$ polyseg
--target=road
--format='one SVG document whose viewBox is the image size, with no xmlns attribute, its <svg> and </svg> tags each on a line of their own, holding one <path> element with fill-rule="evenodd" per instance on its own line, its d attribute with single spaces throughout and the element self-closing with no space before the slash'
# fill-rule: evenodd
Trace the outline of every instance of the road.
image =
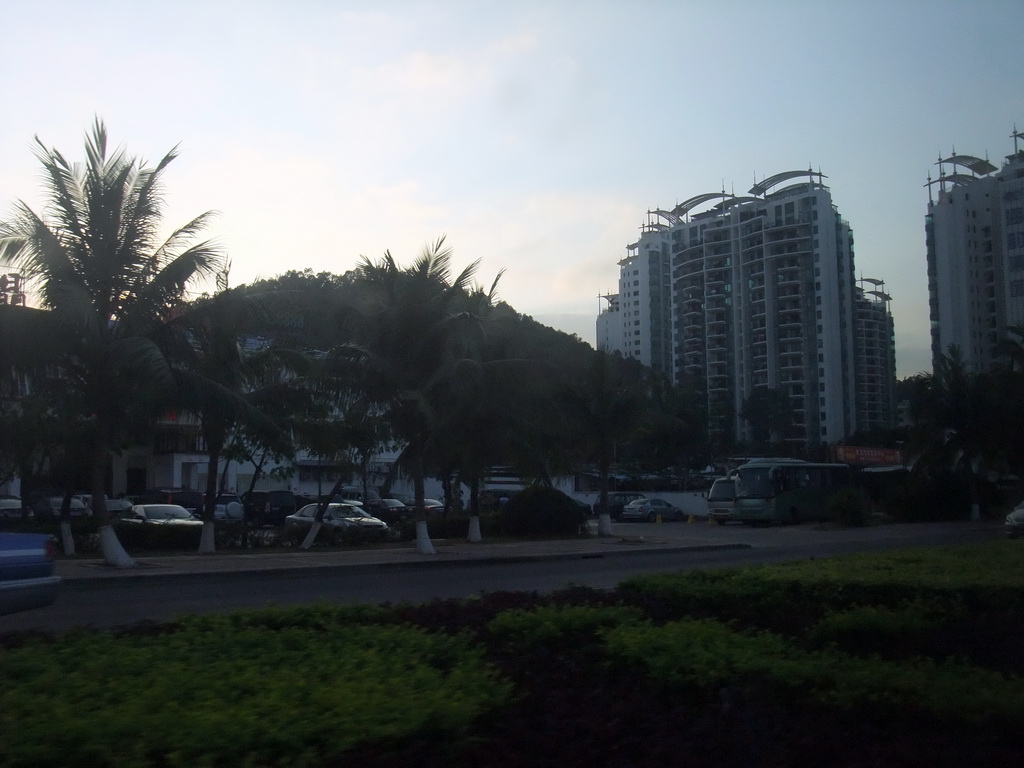
<svg viewBox="0 0 1024 768">
<path fill-rule="evenodd" d="M 453 563 L 449 566 L 400 569 L 338 568 L 329 570 L 246 573 L 152 578 L 143 581 L 112 579 L 66 582 L 53 606 L 0 618 L 0 632 L 33 629 L 62 631 L 78 627 L 109 628 L 147 620 L 167 620 L 182 615 L 321 601 L 374 603 L 389 602 L 422 602 L 441 597 L 468 597 L 482 592 L 511 591 L 549 592 L 572 584 L 609 589 L 628 577 L 647 572 L 717 568 L 824 557 L 902 547 L 942 545 L 997 538 L 1002 535 L 1001 525 L 954 523 L 826 531 L 807 525 L 777 528 L 672 524 L 616 524 L 615 533 L 622 536 L 653 535 L 692 545 L 738 545 L 743 548 L 658 552 L 626 552 L 612 556 L 531 562 Z"/>
</svg>

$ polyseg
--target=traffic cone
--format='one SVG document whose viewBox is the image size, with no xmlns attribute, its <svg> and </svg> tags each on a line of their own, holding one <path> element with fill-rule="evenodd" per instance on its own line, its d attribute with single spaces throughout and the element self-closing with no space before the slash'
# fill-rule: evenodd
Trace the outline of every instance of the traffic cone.
<svg viewBox="0 0 1024 768">
<path fill-rule="evenodd" d="M 695 515 L 691 514 L 688 519 L 688 524 L 693 524 L 695 521 Z"/>
</svg>

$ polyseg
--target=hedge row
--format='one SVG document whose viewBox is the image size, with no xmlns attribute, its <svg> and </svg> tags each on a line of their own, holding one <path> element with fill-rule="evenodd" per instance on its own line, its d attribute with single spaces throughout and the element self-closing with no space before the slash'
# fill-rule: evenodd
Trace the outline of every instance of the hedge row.
<svg viewBox="0 0 1024 768">
<path fill-rule="evenodd" d="M 306 607 L 203 617 L 111 633 L 79 632 L 63 636 L 7 635 L 0 645 L 0 766 L 334 766 L 679 765 L 729 767 L 754 764 L 881 765 L 1016 765 L 1024 702 L 1024 558 L 1018 541 L 950 548 L 913 550 L 782 565 L 637 577 L 610 592 L 577 587 L 547 596 L 502 593 L 416 605 Z"/>
</svg>

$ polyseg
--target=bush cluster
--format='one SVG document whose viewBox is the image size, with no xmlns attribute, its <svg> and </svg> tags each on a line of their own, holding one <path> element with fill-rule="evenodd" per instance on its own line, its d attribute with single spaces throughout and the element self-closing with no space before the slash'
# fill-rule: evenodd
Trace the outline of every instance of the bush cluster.
<svg viewBox="0 0 1024 768">
<path fill-rule="evenodd" d="M 556 489 L 543 486 L 532 486 L 514 495 L 500 512 L 501 529 L 506 535 L 527 537 L 534 536 L 577 536 L 586 522 L 586 515 L 580 506 L 564 493 Z"/>
</svg>

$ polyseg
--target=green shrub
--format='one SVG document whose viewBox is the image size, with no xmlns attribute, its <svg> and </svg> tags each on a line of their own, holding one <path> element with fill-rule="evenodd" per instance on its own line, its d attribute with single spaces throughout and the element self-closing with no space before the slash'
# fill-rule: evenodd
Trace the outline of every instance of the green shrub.
<svg viewBox="0 0 1024 768">
<path fill-rule="evenodd" d="M 179 625 L 179 630 L 146 635 L 75 633 L 47 643 L 0 651 L 0 765 L 14 767 L 47 765 L 104 767 L 109 766 L 317 766 L 338 764 L 345 752 L 366 744 L 388 745 L 419 736 L 456 741 L 477 718 L 506 703 L 511 689 L 486 662 L 466 636 L 435 635 L 406 626 L 369 626 L 333 621 L 326 610 L 321 623 L 282 621 L 277 628 L 218 620 Z"/>
<path fill-rule="evenodd" d="M 592 642 L 606 629 L 640 622 L 642 617 L 638 610 L 620 606 L 576 606 L 554 605 L 527 609 L 512 609 L 502 612 L 488 624 L 487 631 L 491 636 L 512 648 L 524 648 L 542 646 L 547 649 L 559 648 L 578 649 Z"/>
<path fill-rule="evenodd" d="M 669 688 L 698 688 L 710 695 L 722 687 L 767 689 L 778 702 L 805 705 L 824 704 L 851 712 L 871 713 L 874 717 L 929 717 L 956 724 L 998 721 L 1004 727 L 1018 722 L 1024 715 L 1024 681 L 967 664 L 919 659 L 895 663 L 875 658 L 860 659 L 832 650 L 807 651 L 770 633 L 739 633 L 719 621 L 676 621 L 661 626 L 647 625 L 617 627 L 606 632 L 607 652 Z"/>
<path fill-rule="evenodd" d="M 504 533 L 511 536 L 555 536 L 578 535 L 586 521 L 586 516 L 581 507 L 565 494 L 553 488 L 542 486 L 532 486 L 516 494 L 510 499 L 501 512 L 501 526 Z"/>
<path fill-rule="evenodd" d="M 955 610 L 950 604 L 917 599 L 896 607 L 873 605 L 860 605 L 844 610 L 831 611 L 807 631 L 806 640 L 813 646 L 834 646 L 852 655 L 877 655 L 889 658 L 927 655 L 929 639 L 952 619 Z"/>
</svg>

